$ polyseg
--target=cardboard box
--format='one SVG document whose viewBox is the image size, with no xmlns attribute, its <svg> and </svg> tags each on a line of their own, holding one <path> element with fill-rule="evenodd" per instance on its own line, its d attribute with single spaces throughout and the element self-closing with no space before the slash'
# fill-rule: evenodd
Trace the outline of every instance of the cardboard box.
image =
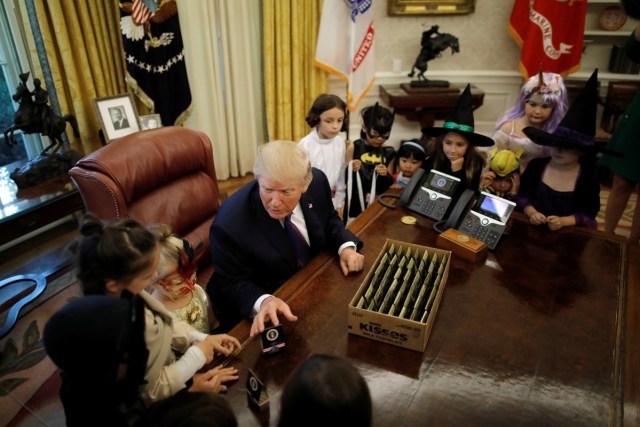
<svg viewBox="0 0 640 427">
<path fill-rule="evenodd" d="M 431 331 L 448 277 L 451 255 L 450 251 L 388 239 L 348 307 L 348 332 L 357 335 L 418 351 L 424 351 Z"/>
<path fill-rule="evenodd" d="M 483 242 L 452 228 L 450 228 L 438 236 L 436 244 L 440 248 L 451 251 L 455 255 L 459 256 L 464 259 L 471 262 L 476 262 L 484 260 L 487 257 L 488 249 L 487 245 Z"/>
</svg>

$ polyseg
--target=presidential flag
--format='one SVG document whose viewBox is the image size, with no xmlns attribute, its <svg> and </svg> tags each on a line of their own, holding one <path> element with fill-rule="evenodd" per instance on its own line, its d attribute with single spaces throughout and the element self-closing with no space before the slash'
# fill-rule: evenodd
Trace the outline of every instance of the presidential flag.
<svg viewBox="0 0 640 427">
<path fill-rule="evenodd" d="M 126 65 L 126 80 L 133 91 L 151 111 L 160 114 L 163 125 L 178 125 L 183 123 L 190 113 L 191 95 L 186 69 L 176 1 L 172 0 L 134 0 L 130 2 L 121 2 L 120 11 L 121 15 L 120 22 Z"/>
<path fill-rule="evenodd" d="M 567 75 L 576 71 L 580 66 L 583 44 L 583 36 L 587 5 L 587 0 L 515 0 L 509 24 L 509 32 L 521 49 L 520 72 L 526 79 L 538 73 L 541 66 L 544 72 L 553 72 L 563 75 Z"/>
<path fill-rule="evenodd" d="M 337 76 L 347 83 L 347 106 L 350 111 L 354 111 L 374 82 L 375 76 L 374 35 L 372 0 L 324 0 L 316 50 L 315 65 Z"/>
</svg>

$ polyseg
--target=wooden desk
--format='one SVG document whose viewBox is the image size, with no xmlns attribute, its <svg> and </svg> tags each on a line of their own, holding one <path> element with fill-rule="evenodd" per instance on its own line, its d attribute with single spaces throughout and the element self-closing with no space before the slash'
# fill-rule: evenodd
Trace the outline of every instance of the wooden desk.
<svg viewBox="0 0 640 427">
<path fill-rule="evenodd" d="M 287 301 L 300 321 L 283 325 L 287 343 L 284 353 L 262 357 L 259 339 L 248 340 L 249 322 L 243 321 L 231 333 L 243 342 L 241 353 L 223 362 L 239 368 L 240 381 L 229 388 L 228 398 L 242 426 L 276 425 L 282 388 L 290 372 L 314 351 L 347 357 L 367 379 L 374 403 L 374 426 L 508 426 L 521 425 L 570 426 L 640 426 L 640 293 L 640 251 L 602 233 L 574 228 L 551 232 L 518 219 L 512 221 L 510 234 L 482 264 L 472 264 L 453 256 L 449 277 L 425 354 L 347 334 L 347 306 L 388 236 L 398 240 L 434 247 L 437 235 L 432 229 L 432 221 L 420 216 L 415 227 L 402 224 L 399 217 L 409 214 L 404 208 L 387 209 L 376 203 L 358 218 L 350 228 L 364 240 L 365 270 L 343 278 L 336 257 L 323 253 L 282 286 L 276 294 Z M 248 409 L 245 382 L 249 367 L 265 382 L 271 399 L 270 411 L 258 414 Z"/>
<path fill-rule="evenodd" d="M 379 92 L 382 99 L 388 106 L 395 109 L 396 113 L 406 117 L 408 120 L 419 121 L 421 128 L 432 127 L 435 120 L 440 120 L 444 119 L 456 104 L 458 98 L 465 86 L 451 84 L 451 89 L 457 89 L 456 91 L 440 88 L 433 88 L 429 90 L 416 90 L 415 92 L 409 93 L 403 89 L 398 85 L 380 86 Z M 471 92 L 475 110 L 483 104 L 484 92 L 471 85 Z"/>
<path fill-rule="evenodd" d="M 22 166 L 25 162 L 17 162 L 0 168 L 0 245 L 4 244 L 83 208 L 84 204 L 80 195 L 67 174 L 59 175 L 33 187 L 18 189 L 14 181 L 10 177 L 10 173 Z"/>
</svg>

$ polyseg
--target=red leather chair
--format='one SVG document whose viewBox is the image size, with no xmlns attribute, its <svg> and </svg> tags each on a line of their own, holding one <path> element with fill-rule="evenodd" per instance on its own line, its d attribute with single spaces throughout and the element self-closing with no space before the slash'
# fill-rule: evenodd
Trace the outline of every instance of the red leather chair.
<svg viewBox="0 0 640 427">
<path fill-rule="evenodd" d="M 211 142 L 209 138 L 202 132 L 175 126 L 137 132 L 105 146 L 78 161 L 69 173 L 79 190 L 87 210 L 103 220 L 110 220 L 130 217 L 144 224 L 165 223 L 171 226 L 175 234 L 186 239 L 195 247 L 201 244 L 200 252 L 204 252 L 201 258 L 198 273 L 198 283 L 205 287 L 213 271 L 210 258 L 209 228 L 220 206 L 220 202 Z"/>
</svg>

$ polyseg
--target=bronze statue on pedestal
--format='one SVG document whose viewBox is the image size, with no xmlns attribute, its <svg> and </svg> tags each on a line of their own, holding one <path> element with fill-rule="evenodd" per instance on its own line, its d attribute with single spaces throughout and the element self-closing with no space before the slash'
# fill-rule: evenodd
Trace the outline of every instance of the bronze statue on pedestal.
<svg viewBox="0 0 640 427">
<path fill-rule="evenodd" d="M 72 126 L 75 138 L 80 136 L 76 119 L 73 115 L 57 116 L 48 103 L 48 92 L 41 87 L 41 81 L 37 78 L 33 80 L 34 86 L 32 93 L 26 85 L 30 72 L 20 74 L 20 82 L 12 99 L 20 104 L 18 109 L 14 115 L 14 124 L 4 131 L 5 141 L 9 146 L 15 146 L 17 142 L 14 137 L 14 131 L 19 130 L 27 134 L 39 133 L 50 138 L 50 144 L 36 157 L 32 159 L 20 168 L 16 168 L 10 175 L 11 179 L 15 182 L 19 189 L 30 187 L 43 182 L 53 177 L 67 172 L 81 157 L 78 152 L 65 148 L 61 135 L 66 129 L 66 122 Z"/>
<path fill-rule="evenodd" d="M 439 33 L 439 25 L 433 25 L 430 29 L 423 32 L 421 42 L 421 50 L 408 76 L 413 77 L 418 69 L 417 80 L 411 81 L 411 87 L 449 87 L 448 81 L 434 80 L 428 80 L 424 75 L 428 67 L 428 61 L 440 56 L 442 52 L 450 47 L 452 54 L 459 53 L 459 43 L 457 37 L 447 33 Z"/>
<path fill-rule="evenodd" d="M 66 130 L 66 122 L 71 125 L 75 136 L 79 137 L 78 125 L 75 117 L 69 114 L 62 117 L 56 115 L 47 103 L 48 97 L 47 91 L 41 88 L 39 79 L 34 79 L 34 84 L 35 88 L 33 92 L 29 91 L 26 85 L 30 72 L 20 74 L 20 82 L 12 99 L 20 104 L 18 110 L 14 115 L 14 124 L 4 131 L 5 142 L 11 146 L 17 145 L 13 134 L 17 130 L 22 130 L 25 134 L 39 133 L 50 138 L 50 144 L 42 151 L 41 155 L 45 155 L 51 150 L 55 152 L 65 145 L 60 135 Z"/>
</svg>

